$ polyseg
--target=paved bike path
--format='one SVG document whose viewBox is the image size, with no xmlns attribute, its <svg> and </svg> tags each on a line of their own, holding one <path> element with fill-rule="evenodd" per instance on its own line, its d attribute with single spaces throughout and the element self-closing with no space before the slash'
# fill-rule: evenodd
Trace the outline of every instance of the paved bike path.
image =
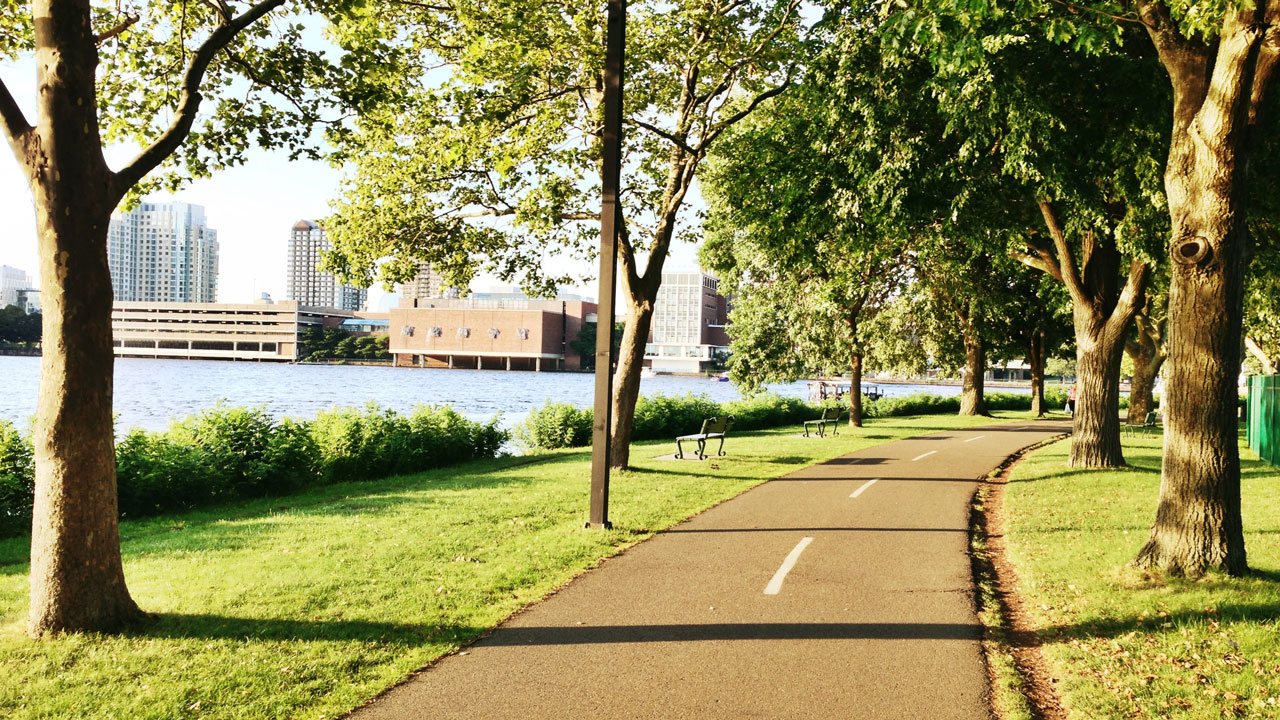
<svg viewBox="0 0 1280 720">
<path fill-rule="evenodd" d="M 939 433 L 880 445 L 812 466 L 759 486 L 616 556 L 458 654 L 446 657 L 350 716 L 360 720 L 605 717 L 614 718 L 989 718 L 988 693 L 968 552 L 969 500 L 980 479 L 1016 450 L 1070 430 L 1065 422 L 1031 421 Z"/>
</svg>

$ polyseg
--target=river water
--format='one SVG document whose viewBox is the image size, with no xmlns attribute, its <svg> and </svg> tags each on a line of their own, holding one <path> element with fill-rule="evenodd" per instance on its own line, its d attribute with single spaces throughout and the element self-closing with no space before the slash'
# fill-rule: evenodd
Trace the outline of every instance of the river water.
<svg viewBox="0 0 1280 720">
<path fill-rule="evenodd" d="M 581 373 L 539 373 L 492 370 L 394 368 L 378 366 L 314 365 L 131 358 L 116 358 L 114 407 L 119 428 L 164 429 L 170 421 L 206 409 L 220 399 L 235 406 L 264 406 L 273 416 L 306 419 L 333 405 L 358 406 L 371 402 L 402 412 L 421 404 L 449 404 L 471 419 L 486 420 L 501 412 L 501 424 L 510 427 L 524 418 L 529 410 L 552 400 L 590 407 L 593 397 L 593 375 Z M 35 412 L 39 378 L 39 357 L 0 356 L 0 417 L 26 428 Z M 705 394 L 718 403 L 740 398 L 733 384 L 704 378 L 661 375 L 642 380 L 641 393 L 647 395 Z M 924 391 L 944 395 L 958 394 L 957 386 L 887 384 L 878 386 L 888 395 L 895 396 Z M 804 381 L 770 386 L 780 396 L 808 397 Z M 1006 392 L 1029 392 L 1024 388 L 997 388 Z"/>
</svg>

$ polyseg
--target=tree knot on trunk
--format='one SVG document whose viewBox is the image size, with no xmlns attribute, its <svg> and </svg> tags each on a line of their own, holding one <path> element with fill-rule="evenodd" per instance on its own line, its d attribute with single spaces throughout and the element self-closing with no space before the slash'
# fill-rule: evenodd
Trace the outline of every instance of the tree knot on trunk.
<svg viewBox="0 0 1280 720">
<path fill-rule="evenodd" d="M 1212 257 L 1212 247 L 1206 238 L 1195 236 L 1182 238 L 1174 242 L 1171 249 L 1171 256 L 1177 262 L 1184 265 L 1200 265 Z"/>
</svg>

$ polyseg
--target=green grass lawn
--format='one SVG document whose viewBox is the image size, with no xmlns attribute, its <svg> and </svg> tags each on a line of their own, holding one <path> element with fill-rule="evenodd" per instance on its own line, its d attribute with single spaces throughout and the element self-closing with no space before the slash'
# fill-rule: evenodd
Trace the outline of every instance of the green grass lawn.
<svg viewBox="0 0 1280 720">
<path fill-rule="evenodd" d="M 1126 566 L 1146 540 L 1154 517 L 1160 481 L 1160 437 L 1153 435 L 1125 439 L 1125 456 L 1131 468 L 1105 472 L 1067 470 L 1065 463 L 1068 445 L 1065 441 L 1036 452 L 1015 469 L 1005 496 L 1006 540 L 1010 559 L 1017 565 L 1026 608 L 1033 616 L 1060 691 L 1074 718 L 1164 718 L 1280 717 L 1280 524 L 1280 473 L 1242 446 L 1244 527 L 1251 575 L 1238 579 L 1215 573 L 1198 580 L 1160 577 Z"/>
<path fill-rule="evenodd" d="M 32 642 L 21 633 L 27 605 L 27 542 L 15 538 L 0 545 L 0 718 L 335 718 L 433 660 L 450 652 L 619 550 L 755 485 L 817 461 L 903 437 L 992 422 L 989 418 L 928 417 L 885 418 L 825 439 L 803 439 L 794 428 L 729 436 L 726 457 L 701 462 L 653 460 L 674 451 L 674 442 L 635 444 L 632 451 L 633 470 L 614 474 L 611 495 L 612 532 L 583 531 L 589 489 L 589 453 L 565 450 L 536 458 L 502 458 L 369 484 L 336 485 L 289 497 L 121 524 L 125 572 L 136 601 L 154 617 L 132 632 L 118 636 L 68 635 Z M 1029 413 L 1002 413 L 1002 417 L 1025 419 Z"/>
</svg>

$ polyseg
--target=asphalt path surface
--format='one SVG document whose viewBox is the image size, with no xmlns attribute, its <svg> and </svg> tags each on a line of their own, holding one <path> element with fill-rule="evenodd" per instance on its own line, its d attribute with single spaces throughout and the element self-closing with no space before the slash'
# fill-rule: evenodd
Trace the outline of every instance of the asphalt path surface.
<svg viewBox="0 0 1280 720">
<path fill-rule="evenodd" d="M 877 446 L 797 471 L 759 486 L 614 557 L 461 652 L 445 658 L 351 715 L 359 720 L 433 718 L 990 718 L 989 694 L 968 551 L 969 507 L 979 479 L 1021 448 L 1070 430 L 1065 422 L 1031 421 L 932 434 Z"/>
</svg>

